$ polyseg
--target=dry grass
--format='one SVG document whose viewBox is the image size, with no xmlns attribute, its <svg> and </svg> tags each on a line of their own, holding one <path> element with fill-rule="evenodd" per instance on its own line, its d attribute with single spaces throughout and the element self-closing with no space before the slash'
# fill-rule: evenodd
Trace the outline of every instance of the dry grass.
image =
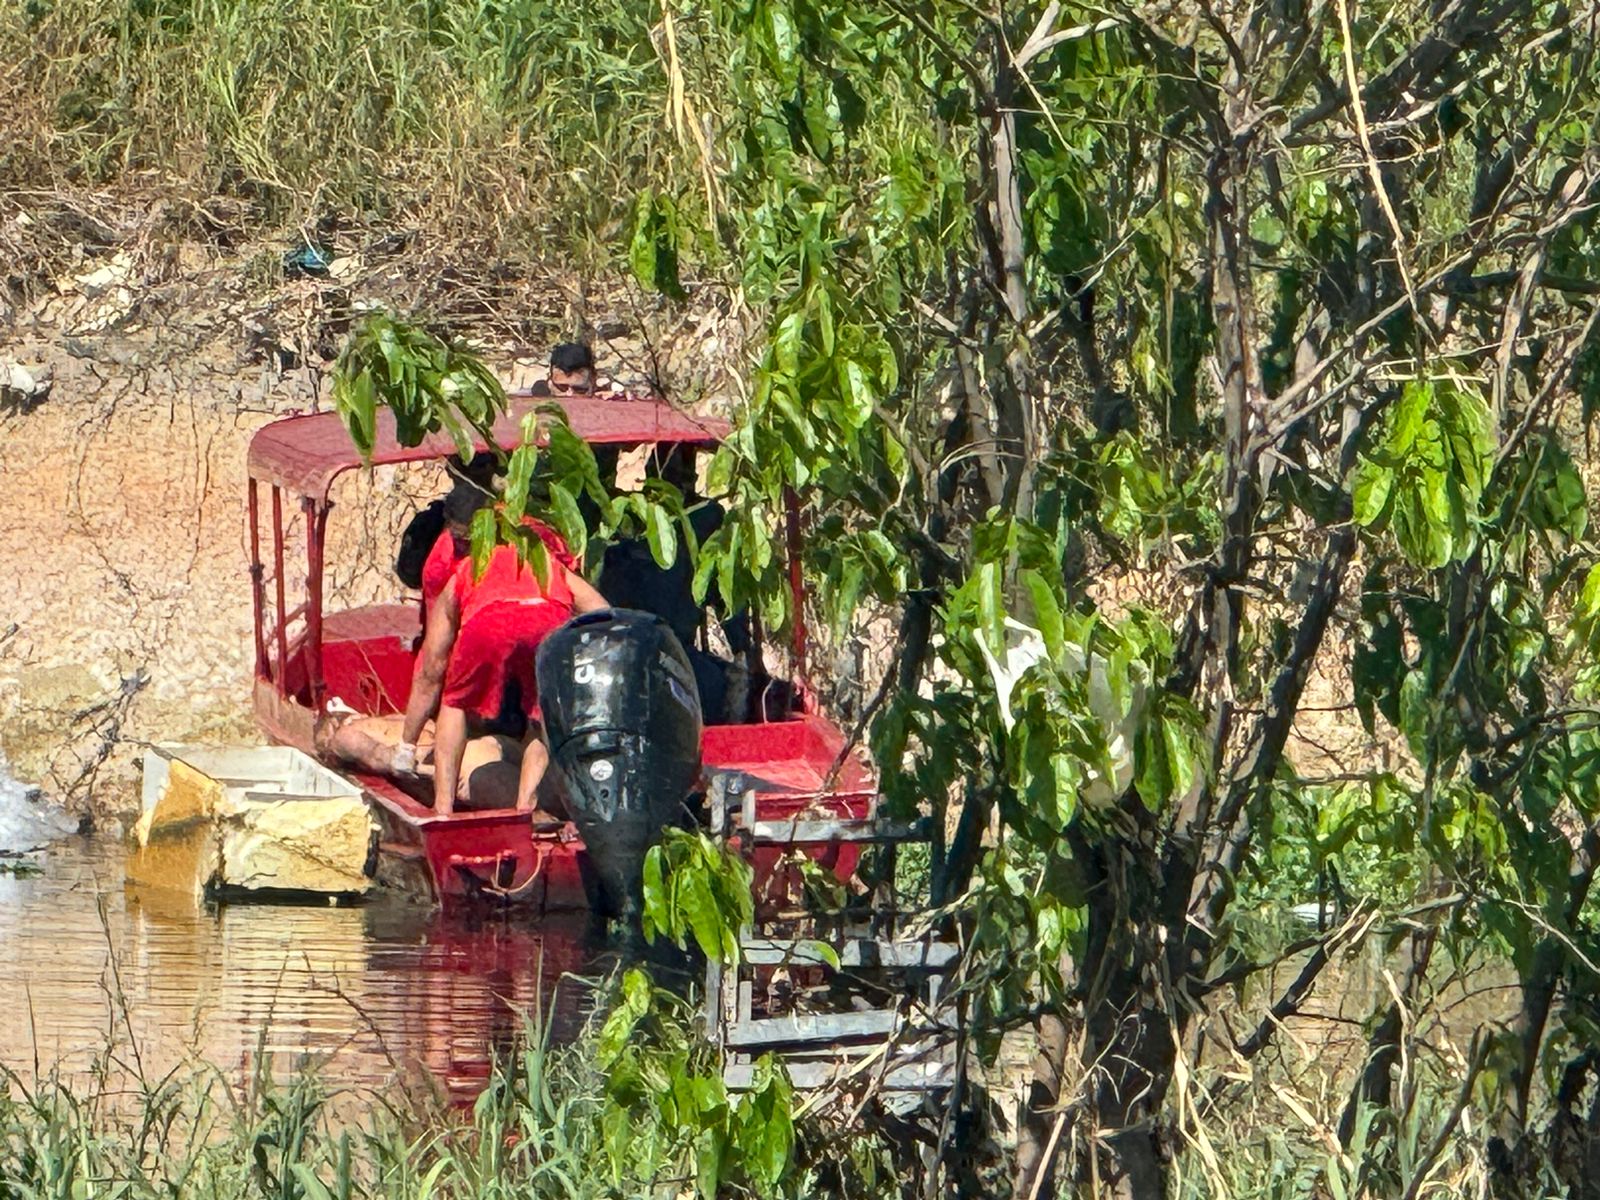
<svg viewBox="0 0 1600 1200">
<path fill-rule="evenodd" d="M 534 256 L 590 262 L 615 248 L 642 180 L 670 172 L 670 134 L 663 116 L 664 80 L 654 41 L 658 7 L 628 0 L 552 5 L 532 0 L 340 0 L 290 0 L 268 7 L 221 0 L 9 0 L 0 7 L 0 172 L 10 198 L 104 193 L 168 199 L 203 231 L 225 241 L 243 224 L 294 227 L 316 240 L 326 220 L 352 216 L 394 229 L 427 228 L 462 252 L 494 260 Z"/>
</svg>

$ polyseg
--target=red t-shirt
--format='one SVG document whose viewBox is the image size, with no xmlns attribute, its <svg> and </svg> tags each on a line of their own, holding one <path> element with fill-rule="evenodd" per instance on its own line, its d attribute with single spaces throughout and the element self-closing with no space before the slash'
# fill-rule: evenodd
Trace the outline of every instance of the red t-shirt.
<svg viewBox="0 0 1600 1200">
<path fill-rule="evenodd" d="M 482 576 L 475 578 L 470 556 L 457 565 L 453 579 L 455 593 L 460 610 L 460 624 L 464 628 L 474 615 L 490 605 L 503 602 L 526 604 L 546 601 L 571 611 L 574 599 L 562 568 L 571 562 L 571 554 L 553 531 L 541 530 L 541 535 L 550 551 L 545 580 L 520 560 L 514 547 L 503 545 L 496 547 Z"/>
<path fill-rule="evenodd" d="M 436 540 L 424 564 L 421 575 L 421 590 L 423 607 L 425 612 L 450 580 L 461 561 L 470 557 L 470 553 L 458 552 L 455 538 L 451 530 L 445 529 Z"/>
<path fill-rule="evenodd" d="M 465 552 L 458 551 L 456 540 L 450 529 L 445 529 L 436 540 L 423 567 L 421 581 L 422 602 L 425 612 L 457 571 L 463 561 L 470 561 L 470 546 L 465 540 L 461 544 Z M 538 533 L 553 561 L 574 571 L 581 571 L 581 560 L 573 555 L 562 537 L 551 527 L 534 517 L 524 516 L 523 524 Z M 458 597 L 463 594 L 458 585 Z"/>
</svg>

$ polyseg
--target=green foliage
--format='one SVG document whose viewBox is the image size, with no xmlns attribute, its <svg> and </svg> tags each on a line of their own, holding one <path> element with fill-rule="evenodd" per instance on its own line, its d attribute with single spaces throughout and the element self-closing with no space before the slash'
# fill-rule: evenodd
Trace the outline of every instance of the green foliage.
<svg viewBox="0 0 1600 1200">
<path fill-rule="evenodd" d="M 640 193 L 635 212 L 632 239 L 629 250 L 629 262 L 635 276 L 644 286 L 674 299 L 682 299 L 685 294 L 679 279 L 678 250 L 680 238 L 676 206 L 669 198 L 651 191 Z"/>
<path fill-rule="evenodd" d="M 559 430 L 527 430 L 490 535 L 527 540 L 516 518 L 532 503 L 576 539 L 575 511 L 647 538 L 659 563 L 695 556 L 695 589 L 756 613 L 769 635 L 794 626 L 780 534 L 792 499 L 809 532 L 803 568 L 835 644 L 861 634 L 864 615 L 901 623 L 882 703 L 865 705 L 891 811 L 927 813 L 938 831 L 928 888 L 971 920 L 966 987 L 982 1045 L 1041 1011 L 1081 1019 L 1083 1096 L 1058 1099 L 1124 1131 L 1165 1128 L 1193 1094 L 1163 1054 L 1220 1030 L 1211 1004 L 1254 1002 L 1298 933 L 1283 911 L 1315 896 L 1334 918 L 1376 905 L 1389 948 L 1441 945 L 1456 966 L 1493 952 L 1530 995 L 1559 993 L 1545 1061 L 1593 1034 L 1596 927 L 1574 842 L 1597 812 L 1600 576 L 1588 538 L 1586 452 L 1575 435 L 1600 393 L 1588 313 L 1598 255 L 1590 146 L 1600 92 L 1590 36 L 1555 5 L 1475 15 L 1471 30 L 1419 3 L 1355 13 L 1352 32 L 1297 6 L 1169 13 L 781 0 L 680 4 L 429 6 L 426 21 L 385 8 L 386 55 L 357 54 L 345 10 L 256 15 L 142 3 L 104 18 L 66 0 L 35 22 L 55 38 L 70 7 L 96 37 L 33 56 L 69 141 L 131 162 L 149 147 L 150 62 L 209 53 L 203 144 L 250 180 L 318 175 L 305 143 L 337 102 L 358 136 L 331 139 L 345 194 L 390 193 L 384 153 L 413 172 L 427 104 L 456 103 L 463 120 L 432 123 L 476 147 L 524 144 L 645 286 L 676 297 L 690 257 L 709 297 L 738 296 L 759 328 L 733 434 L 708 474 L 730 517 L 706 546 L 695 546 L 680 501 L 660 489 L 610 498 Z M 1435 981 L 1422 978 L 1404 1000 L 1403 1084 L 1355 1104 L 1343 1145 L 1283 1135 L 1237 1165 L 1266 1194 L 1419 1194 L 1483 1127 L 1535 1128 L 1521 1112 L 1477 1113 L 1437 1162 L 1423 1162 L 1442 1075 L 1423 1011 Z M 732 1186 L 772 1186 L 779 1132 L 764 1114 L 751 1141 L 710 1069 L 661 1070 L 626 1056 L 650 1039 L 664 999 L 632 984 L 607 1053 L 638 1090 L 606 1110 L 619 1155 L 695 1143 L 701 1188 L 733 1179 L 730 1146 L 748 1150 L 757 1174 Z M 650 932 L 724 956 L 748 898 L 704 844 L 674 837 L 652 859 Z M 411 431 L 427 425 L 432 395 L 375 338 L 345 373 L 341 403 L 359 444 L 388 404 Z M 1319 752 L 1310 707 L 1355 714 L 1385 745 Z M 1539 1071 L 1501 1046 L 1474 1105 L 1501 1106 Z M 532 147 L 542 122 L 595 134 L 584 146 Z M 297 19 L 325 65 L 282 50 Z M 519 195 L 499 169 L 482 174 L 488 194 Z M 480 185 L 457 176 L 437 189 L 458 202 Z M 1360 106 L 1337 102 L 1348 73 L 1362 81 Z M 429 371 L 449 377 L 436 347 L 417 343 Z M 1227 1104 L 1228 1087 L 1208 1079 L 1208 1112 Z M 70 98 L 60 77 L 95 58 Z M 1385 986 L 1367 1029 L 1384 1030 Z"/>
<path fill-rule="evenodd" d="M 615 1007 L 571 1045 L 554 1045 L 548 1028 L 529 1026 L 508 1053 L 498 1057 L 485 1087 L 467 1113 L 393 1088 L 373 1097 L 345 1094 L 335 1107 L 330 1089 L 307 1069 L 274 1083 L 267 1060 L 243 1086 L 231 1087 L 211 1069 L 177 1072 L 136 1093 L 77 1090 L 53 1074 L 31 1081 L 0 1072 L 0 1194 L 11 1200 L 74 1200 L 103 1194 L 128 1200 L 377 1200 L 384 1197 L 557 1200 L 677 1200 L 687 1194 L 706 1200 L 746 1195 L 791 1200 L 817 1194 L 849 1194 L 872 1200 L 900 1195 L 894 1175 L 877 1168 L 886 1152 L 873 1136 L 795 1117 L 791 1086 L 779 1065 L 763 1059 L 752 1088 L 738 1095 L 724 1089 L 717 1053 L 696 1031 L 690 1006 L 634 970 L 604 993 Z M 351 1100 L 368 1101 L 353 1121 Z"/>
<path fill-rule="evenodd" d="M 410 447 L 443 430 L 454 440 L 459 458 L 470 460 L 481 443 L 500 457 L 499 502 L 479 510 L 471 524 L 473 569 L 481 575 L 496 544 L 511 545 L 540 577 L 550 569 L 545 543 L 523 518 L 536 517 L 552 526 L 576 556 L 583 557 L 592 537 L 601 544 L 613 537 L 643 537 L 663 569 L 674 563 L 681 537 L 694 555 L 698 548 L 683 497 L 671 484 L 648 478 L 638 492 L 614 496 L 602 480 L 593 449 L 573 432 L 559 403 L 541 403 L 524 415 L 519 444 L 505 453 L 494 435 L 495 422 L 507 412 L 508 399 L 497 377 L 476 353 L 461 345 L 446 342 L 417 323 L 376 311 L 355 326 L 334 368 L 333 402 L 359 452 L 371 456 L 379 411 L 392 413 L 398 443 Z M 593 530 L 586 522 L 580 498 L 599 516 Z"/>
<path fill-rule="evenodd" d="M 447 342 L 420 326 L 380 312 L 363 317 L 354 328 L 334 367 L 332 399 L 357 449 L 367 456 L 373 451 L 378 411 L 385 408 L 393 415 L 395 439 L 403 446 L 417 446 L 427 437 L 443 430 L 453 439 L 464 460 L 473 457 L 473 435 L 483 436 L 507 407 L 503 386 L 479 356 L 459 344 Z"/>
<path fill-rule="evenodd" d="M 1373 449 L 1363 455 L 1350 484 L 1355 522 L 1378 531 L 1391 530 L 1405 556 L 1419 567 L 1434 568 L 1465 557 L 1473 547 L 1496 443 L 1489 408 L 1475 391 L 1450 375 L 1409 382 L 1386 415 Z"/>
<path fill-rule="evenodd" d="M 643 928 L 647 939 L 665 936 L 682 948 L 690 935 L 708 957 L 733 966 L 739 962 L 739 933 L 754 920 L 753 871 L 743 859 L 699 832 L 668 828 L 659 843 L 648 850 L 643 867 Z"/>
<path fill-rule="evenodd" d="M 662 16 L 659 5 L 623 0 L 561 5 L 542 0 L 293 0 L 270 8 L 195 0 L 56 0 L 0 8 L 0 53 L 31 99 L 0 131 L 0 161 L 18 183 L 70 176 L 98 186 L 147 169 L 171 175 L 185 196 L 219 187 L 246 202 L 255 215 L 301 228 L 331 212 L 360 215 L 390 229 L 422 227 L 500 262 L 535 252 L 595 262 L 605 227 L 625 218 L 644 171 L 671 173 L 673 139 L 660 118 L 664 73 L 650 33 Z"/>
<path fill-rule="evenodd" d="M 1103 535 L 1107 548 L 1115 554 L 1131 548 L 1139 561 L 1150 561 L 1158 551 L 1176 552 L 1189 559 L 1201 556 L 1216 544 L 1222 529 L 1212 500 L 1218 484 L 1219 459 L 1213 454 L 1203 454 L 1190 461 L 1142 444 L 1130 434 L 1120 433 L 1099 444 L 1084 447 L 1078 456 L 1063 456 L 1045 467 L 1055 477 L 1065 518 L 1091 522 Z M 1174 478 L 1174 468 L 1187 470 L 1183 478 Z"/>
<path fill-rule="evenodd" d="M 606 1109 L 600 1116 L 614 1179 L 625 1178 L 641 1137 L 653 1145 L 663 1138 L 691 1159 L 697 1196 L 713 1200 L 726 1188 L 746 1188 L 763 1197 L 792 1194 L 783 1186 L 794 1174 L 795 1132 L 790 1083 L 781 1068 L 768 1056 L 758 1061 L 754 1086 L 742 1095 L 732 1098 L 725 1088 L 717 1054 L 691 1033 L 681 1000 L 653 985 L 645 973 L 634 968 L 623 975 L 620 1000 L 599 1031 L 595 1062 L 605 1079 Z"/>
</svg>

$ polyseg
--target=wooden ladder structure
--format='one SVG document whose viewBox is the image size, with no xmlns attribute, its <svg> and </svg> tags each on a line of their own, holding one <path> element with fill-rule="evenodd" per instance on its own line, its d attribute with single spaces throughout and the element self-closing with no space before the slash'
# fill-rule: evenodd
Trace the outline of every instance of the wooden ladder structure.
<svg viewBox="0 0 1600 1200">
<path fill-rule="evenodd" d="M 740 932 L 740 967 L 726 970 L 717 961 L 707 965 L 706 1028 L 723 1051 L 724 1081 L 730 1090 L 745 1090 L 753 1085 L 756 1060 L 769 1053 L 782 1060 L 795 1089 L 857 1091 L 872 1087 L 897 1107 L 950 1087 L 957 1072 L 954 1037 L 943 992 L 959 957 L 957 945 L 929 937 L 897 938 L 891 934 L 896 913 L 879 902 L 870 918 L 839 930 L 834 936 L 800 936 L 755 925 Z M 756 820 L 753 790 L 732 793 L 723 781 L 713 781 L 708 796 L 713 833 L 737 837 L 746 852 L 768 847 L 786 850 L 845 844 L 899 845 L 930 840 L 928 822 L 894 823 L 876 817 Z M 829 979 L 851 1001 L 850 1011 L 756 1014 L 757 984 L 781 969 Z M 890 937 L 878 936 L 884 924 L 890 925 Z"/>
</svg>

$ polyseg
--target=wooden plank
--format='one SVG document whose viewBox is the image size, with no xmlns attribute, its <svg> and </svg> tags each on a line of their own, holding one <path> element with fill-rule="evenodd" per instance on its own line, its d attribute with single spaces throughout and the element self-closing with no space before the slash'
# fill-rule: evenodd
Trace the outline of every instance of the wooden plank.
<svg viewBox="0 0 1600 1200">
<path fill-rule="evenodd" d="M 942 942 L 857 940 L 847 940 L 841 944 L 825 942 L 837 952 L 841 968 L 880 967 L 946 969 L 958 958 L 959 950 L 953 943 Z M 824 952 L 819 949 L 819 939 L 779 939 L 751 938 L 741 943 L 741 951 L 745 960 L 754 965 L 830 965 Z"/>
<path fill-rule="evenodd" d="M 720 958 L 716 955 L 709 955 L 707 959 L 705 983 L 705 1036 L 720 1047 L 724 1025 L 722 1018 L 723 992 L 723 970 Z"/>
<path fill-rule="evenodd" d="M 841 842 L 858 843 L 891 843 L 928 840 L 931 827 L 926 817 L 910 823 L 837 818 L 808 820 L 758 820 L 745 826 L 754 843 L 785 845 Z"/>
<path fill-rule="evenodd" d="M 909 1091 L 942 1089 L 952 1085 L 955 1078 L 955 1065 L 951 1062 L 930 1061 L 891 1068 L 883 1077 L 881 1087 L 887 1091 Z M 846 1073 L 849 1064 L 822 1062 L 789 1062 L 784 1064 L 794 1087 L 803 1090 L 813 1090 L 833 1084 Z M 724 1069 L 725 1084 L 731 1091 L 747 1090 L 754 1085 L 755 1064 L 730 1062 Z M 869 1068 L 854 1076 L 857 1081 L 877 1080 L 877 1069 Z"/>
<path fill-rule="evenodd" d="M 758 1046 L 795 1043 L 828 1043 L 848 1038 L 882 1037 L 894 1033 L 902 1020 L 896 1011 L 881 1009 L 841 1014 L 809 1014 L 780 1017 L 742 1020 L 730 1026 L 725 1043 L 730 1046 Z"/>
</svg>

